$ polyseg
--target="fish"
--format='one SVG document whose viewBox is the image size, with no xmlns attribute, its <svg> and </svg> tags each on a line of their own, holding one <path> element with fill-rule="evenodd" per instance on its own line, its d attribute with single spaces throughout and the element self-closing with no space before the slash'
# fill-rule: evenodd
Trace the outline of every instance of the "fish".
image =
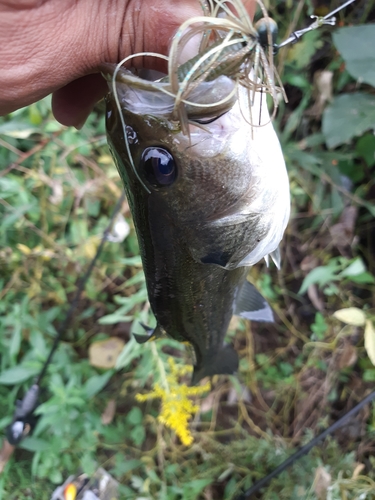
<svg viewBox="0 0 375 500">
<path fill-rule="evenodd" d="M 205 107 L 193 106 L 187 109 L 189 133 L 183 133 L 180 125 L 171 114 L 173 104 L 163 92 L 150 92 L 126 82 L 127 69 L 120 69 L 115 88 L 111 87 L 106 99 L 106 125 L 108 144 L 124 185 L 138 239 L 150 305 L 157 322 L 156 329 L 144 325 L 145 333 L 134 336 L 139 343 L 166 335 L 180 342 L 189 342 L 194 352 L 193 386 L 205 377 L 217 374 L 234 374 L 238 368 L 238 354 L 232 346 L 224 343 L 231 317 L 235 314 L 250 320 L 273 321 L 272 308 L 247 278 L 250 267 L 269 255 L 279 265 L 279 248 L 290 214 L 289 182 L 280 144 L 269 117 L 265 101 L 257 91 L 250 105 L 247 90 L 240 86 L 237 95 L 227 101 L 223 109 L 216 110 L 216 116 L 208 115 Z M 209 87 L 198 86 L 195 95 L 189 95 L 189 101 L 218 101 L 233 88 L 232 79 L 222 76 L 211 82 L 205 82 Z M 250 126 L 244 112 L 245 107 L 259 122 L 259 126 Z M 109 83 L 115 69 L 108 64 L 105 70 Z"/>
</svg>

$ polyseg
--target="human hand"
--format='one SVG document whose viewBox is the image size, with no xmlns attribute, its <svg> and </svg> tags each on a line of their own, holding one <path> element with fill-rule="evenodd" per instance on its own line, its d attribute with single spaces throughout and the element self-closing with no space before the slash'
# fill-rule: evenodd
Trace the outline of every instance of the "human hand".
<svg viewBox="0 0 375 500">
<path fill-rule="evenodd" d="M 171 39 L 182 22 L 193 16 L 203 15 L 199 0 L 31 0 L 0 0 L 0 116 L 36 101 L 53 92 L 52 107 L 55 118 L 63 124 L 81 127 L 94 105 L 107 92 L 107 84 L 99 73 L 101 63 L 106 62 L 118 63 L 125 56 L 139 52 L 149 51 L 167 54 Z M 158 68 L 161 63 L 158 59 L 137 58 L 131 63 L 136 67 Z M 247 4 L 253 4 L 256 0 L 247 0 Z"/>
<path fill-rule="evenodd" d="M 107 84 L 98 72 L 101 62 L 116 63 L 128 54 L 144 51 L 167 53 L 171 37 L 185 19 L 202 13 L 198 0 L 21 0 L 0 0 L 0 59 L 1 63 L 0 80 L 0 116 L 54 93 L 52 101 L 53 111 L 57 120 L 66 125 L 80 126 L 85 121 L 95 102 L 107 92 Z M 141 58 L 133 60 L 135 65 L 145 65 Z"/>
</svg>

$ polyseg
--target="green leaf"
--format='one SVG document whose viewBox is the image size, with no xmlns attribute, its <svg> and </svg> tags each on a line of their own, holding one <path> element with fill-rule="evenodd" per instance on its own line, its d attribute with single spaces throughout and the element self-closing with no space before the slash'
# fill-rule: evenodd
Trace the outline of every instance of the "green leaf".
<svg viewBox="0 0 375 500">
<path fill-rule="evenodd" d="M 10 211 L 7 215 L 2 218 L 1 222 L 1 226 L 2 230 L 4 230 L 9 227 L 14 225 L 25 213 L 29 213 L 32 209 L 35 209 L 35 205 L 31 204 L 26 204 L 28 205 L 23 205 L 18 207 L 15 209 Z"/>
<path fill-rule="evenodd" d="M 114 372 L 113 370 L 108 370 L 107 372 L 101 375 L 97 375 L 90 377 L 87 381 L 85 385 L 85 391 L 88 398 L 92 397 L 99 393 L 105 386 L 108 382 Z"/>
<path fill-rule="evenodd" d="M 375 135 L 369 133 L 358 139 L 356 143 L 355 148 L 357 152 L 365 161 L 368 167 L 372 167 L 375 163 Z"/>
<path fill-rule="evenodd" d="M 353 282 L 361 284 L 371 284 L 375 283 L 375 279 L 373 275 L 372 274 L 368 272 L 364 272 L 364 273 L 359 274 L 350 278 Z"/>
<path fill-rule="evenodd" d="M 22 366 L 15 366 L 15 367 L 8 369 L 4 371 L 0 374 L 0 384 L 7 385 L 12 385 L 16 384 L 21 383 L 36 375 L 39 371 L 39 367 L 33 367 L 33 368 Z"/>
<path fill-rule="evenodd" d="M 119 311 L 114 312 L 116 313 L 109 314 L 104 316 L 99 319 L 99 324 L 104 325 L 114 324 L 122 322 L 130 322 L 133 320 L 133 316 L 125 315 L 119 313 Z"/>
<path fill-rule="evenodd" d="M 136 425 L 140 425 L 142 423 L 143 419 L 143 414 L 141 410 L 137 407 L 133 407 L 128 414 L 126 418 L 128 422 L 134 426 Z"/>
<path fill-rule="evenodd" d="M 345 61 L 347 71 L 356 79 L 362 82 L 375 86 L 375 24 L 348 27 L 344 27 L 337 30 L 333 35 L 333 40 L 336 47 Z"/>
<path fill-rule="evenodd" d="M 137 447 L 140 447 L 143 443 L 145 439 L 146 435 L 144 426 L 137 426 L 132 429 L 132 430 L 130 434 L 131 439 Z"/>
<path fill-rule="evenodd" d="M 321 287 L 334 280 L 338 280 L 337 275 L 338 266 L 319 266 L 311 271 L 305 278 L 298 293 L 302 294 L 306 292 L 310 285 L 317 284 Z"/>
<path fill-rule="evenodd" d="M 325 136 L 327 147 L 334 148 L 341 144 L 349 142 L 354 137 L 359 136 L 370 129 L 374 131 L 375 125 L 375 96 L 358 92 L 357 93 L 343 94 L 336 97 L 331 105 L 326 108 L 323 114 L 322 129 Z"/>
<path fill-rule="evenodd" d="M 57 469 L 52 469 L 54 470 L 51 470 L 49 475 L 49 479 L 52 483 L 57 484 L 61 483 L 63 481 L 63 477 L 61 471 Z"/>
<path fill-rule="evenodd" d="M 356 258 L 350 265 L 339 274 L 339 277 L 350 277 L 358 275 L 364 273 L 366 270 L 365 264 L 361 258 Z"/>
<path fill-rule="evenodd" d="M 126 460 L 125 456 L 118 454 L 115 457 L 116 462 L 115 469 L 115 474 L 119 476 L 125 475 L 126 473 L 139 467 L 143 465 L 143 461 L 136 459 Z"/>
<path fill-rule="evenodd" d="M 28 138 L 31 134 L 39 132 L 41 130 L 35 127 L 32 127 L 28 124 L 20 122 L 13 120 L 0 124 L 0 135 L 5 135 L 11 137 L 23 139 Z"/>
<path fill-rule="evenodd" d="M 92 455 L 91 451 L 86 451 L 80 459 L 80 466 L 81 466 L 84 473 L 90 476 L 93 475 L 97 467 L 97 465 Z"/>
<path fill-rule="evenodd" d="M 21 325 L 19 322 L 15 322 L 14 327 L 12 338 L 10 344 L 9 351 L 10 357 L 15 358 L 18 354 L 20 349 L 22 336 L 21 335 Z"/>
<path fill-rule="evenodd" d="M 144 346 L 137 343 L 133 336 L 132 336 L 129 342 L 128 341 L 123 350 L 120 354 L 117 359 L 115 368 L 118 370 L 125 368 L 132 360 L 141 355 L 144 350 Z"/>
<path fill-rule="evenodd" d="M 36 452 L 45 451 L 50 449 L 51 445 L 49 442 L 43 439 L 31 436 L 32 437 L 27 437 L 23 440 L 21 445 L 19 446 L 22 448 L 29 451 Z"/>
<path fill-rule="evenodd" d="M 367 320 L 366 323 L 364 335 L 364 345 L 369 358 L 373 364 L 374 366 L 375 364 L 375 330 L 374 325 L 371 320 Z"/>
<path fill-rule="evenodd" d="M 197 498 L 198 498 L 199 494 L 203 491 L 205 487 L 212 483 L 213 479 L 195 479 L 184 485 L 184 491 L 183 496 L 184 500 L 193 500 Z"/>
</svg>

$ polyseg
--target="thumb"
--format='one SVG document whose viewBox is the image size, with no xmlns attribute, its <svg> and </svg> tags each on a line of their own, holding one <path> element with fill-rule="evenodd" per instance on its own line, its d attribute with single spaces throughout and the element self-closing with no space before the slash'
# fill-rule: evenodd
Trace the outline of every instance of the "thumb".
<svg viewBox="0 0 375 500">
<path fill-rule="evenodd" d="M 172 38 L 179 27 L 185 20 L 203 13 L 199 0 L 157 0 L 130 0 L 126 2 L 100 2 L 102 11 L 98 13 L 96 17 L 99 26 L 90 26 L 91 38 L 88 42 L 89 46 L 89 53 L 86 57 L 87 73 L 94 73 L 99 70 L 102 62 L 109 62 L 116 63 L 128 55 L 143 52 L 154 52 L 167 55 Z M 52 108 L 56 119 L 63 124 L 81 127 L 97 101 L 104 96 L 107 91 L 107 86 L 103 78 L 98 74 L 89 74 L 70 83 L 54 92 L 52 100 Z M 165 62 L 158 58 L 150 57 L 136 57 L 131 62 L 132 67 L 166 70 Z M 117 4 L 115 9 L 112 4 Z"/>
</svg>

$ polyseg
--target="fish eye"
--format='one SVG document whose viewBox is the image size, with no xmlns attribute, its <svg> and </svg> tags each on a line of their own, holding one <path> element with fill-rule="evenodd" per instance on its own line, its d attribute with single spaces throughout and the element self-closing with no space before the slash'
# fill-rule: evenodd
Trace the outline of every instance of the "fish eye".
<svg viewBox="0 0 375 500">
<path fill-rule="evenodd" d="M 172 155 L 166 149 L 159 147 L 148 147 L 143 151 L 140 163 L 145 177 L 150 184 L 156 187 L 162 187 L 171 185 L 175 181 L 177 174 L 177 169 L 175 161 Z"/>
</svg>

